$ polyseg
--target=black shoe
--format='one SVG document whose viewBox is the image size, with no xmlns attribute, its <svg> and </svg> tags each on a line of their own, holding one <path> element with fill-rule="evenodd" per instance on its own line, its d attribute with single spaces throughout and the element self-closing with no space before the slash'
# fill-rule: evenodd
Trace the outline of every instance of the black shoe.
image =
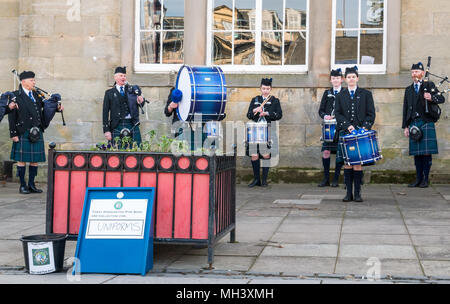
<svg viewBox="0 0 450 304">
<path fill-rule="evenodd" d="M 422 181 L 418 180 L 416 180 L 416 181 L 408 185 L 409 188 L 418 187 L 422 184 Z"/>
<path fill-rule="evenodd" d="M 428 181 L 424 180 L 419 186 L 421 188 L 428 188 L 429 184 Z"/>
<path fill-rule="evenodd" d="M 261 186 L 261 182 L 258 180 L 254 179 L 248 186 L 250 188 L 252 188 L 256 186 Z"/>
<path fill-rule="evenodd" d="M 349 202 L 353 201 L 353 195 L 351 194 L 347 194 L 342 201 L 345 202 Z"/>
<path fill-rule="evenodd" d="M 323 187 L 330 186 L 329 180 L 325 178 L 324 178 L 320 184 L 319 183 L 318 187 Z"/>
<path fill-rule="evenodd" d="M 360 195 L 360 193 L 355 193 L 354 198 L 354 202 L 363 202 L 363 200 Z"/>
<path fill-rule="evenodd" d="M 42 193 L 43 191 L 43 190 L 36 188 L 35 185 L 30 185 L 28 186 L 29 192 L 30 193 Z"/>
<path fill-rule="evenodd" d="M 331 186 L 332 187 L 339 187 L 339 180 L 338 182 L 339 178 L 333 178 L 333 180 Z"/>
<path fill-rule="evenodd" d="M 261 184 L 261 187 L 268 187 L 268 185 L 267 181 L 263 181 Z"/>
<path fill-rule="evenodd" d="M 27 186 L 20 186 L 19 191 L 20 194 L 30 194 L 30 192 Z"/>
</svg>

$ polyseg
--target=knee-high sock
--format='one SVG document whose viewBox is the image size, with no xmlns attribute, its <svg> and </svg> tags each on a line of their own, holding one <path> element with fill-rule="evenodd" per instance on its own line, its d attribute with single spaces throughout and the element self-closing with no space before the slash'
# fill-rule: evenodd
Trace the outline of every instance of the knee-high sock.
<svg viewBox="0 0 450 304">
<path fill-rule="evenodd" d="M 353 173 L 354 173 L 353 169 L 344 169 L 344 174 L 347 193 L 347 195 L 352 195 L 353 193 Z"/>
<path fill-rule="evenodd" d="M 432 164 L 432 156 L 430 155 L 424 155 L 422 159 L 423 172 L 424 180 L 428 182 L 429 178 L 429 176 Z"/>
<path fill-rule="evenodd" d="M 354 185 L 355 196 L 356 194 L 360 194 L 361 188 L 362 179 L 363 175 L 363 171 L 353 171 Z"/>
<path fill-rule="evenodd" d="M 252 164 L 253 172 L 255 180 L 260 181 L 260 161 L 259 159 L 255 161 L 252 160 L 251 162 Z"/>
<path fill-rule="evenodd" d="M 322 158 L 322 160 L 324 171 L 324 178 L 328 180 L 329 178 L 330 162 L 330 158 Z"/>
<path fill-rule="evenodd" d="M 343 165 L 343 163 L 338 163 L 337 161 L 335 167 L 334 180 L 336 180 L 336 182 L 339 178 L 341 169 Z"/>
<path fill-rule="evenodd" d="M 263 183 L 268 181 L 267 180 L 267 179 L 270 167 L 263 167 L 262 172 L 262 181 Z"/>
<path fill-rule="evenodd" d="M 38 167 L 36 166 L 31 166 L 30 164 L 29 169 L 29 176 L 28 185 L 30 186 L 34 186 L 35 180 L 34 182 L 36 175 L 37 177 Z"/>
<path fill-rule="evenodd" d="M 17 166 L 17 176 L 20 178 L 20 182 L 21 186 L 26 186 L 25 177 L 25 175 L 26 167 Z"/>
<path fill-rule="evenodd" d="M 416 180 L 420 182 L 421 181 L 423 180 L 423 156 L 419 155 L 418 156 L 414 156 L 414 161 L 416 169 Z"/>
</svg>

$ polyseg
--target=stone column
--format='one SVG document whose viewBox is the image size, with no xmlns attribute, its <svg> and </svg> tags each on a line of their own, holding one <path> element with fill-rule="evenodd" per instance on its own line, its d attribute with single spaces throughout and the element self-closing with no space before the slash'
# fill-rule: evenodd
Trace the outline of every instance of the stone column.
<svg viewBox="0 0 450 304">
<path fill-rule="evenodd" d="M 184 60 L 185 64 L 194 65 L 206 65 L 206 48 L 207 26 L 207 0 L 184 0 L 185 7 L 184 26 L 185 27 L 184 48 Z"/>
<path fill-rule="evenodd" d="M 328 85 L 331 62 L 331 55 L 330 53 L 331 47 L 332 11 L 332 1 L 310 1 L 310 14 L 309 21 L 310 19 L 309 48 L 309 61 L 310 71 L 309 69 L 310 78 L 314 83 L 314 85 L 319 85 L 323 82 Z"/>
<path fill-rule="evenodd" d="M 401 1 L 388 1 L 387 8 L 385 11 L 387 11 L 387 33 L 385 33 L 387 36 L 386 56 L 387 66 L 387 74 L 395 74 L 400 72 L 401 41 Z"/>
</svg>

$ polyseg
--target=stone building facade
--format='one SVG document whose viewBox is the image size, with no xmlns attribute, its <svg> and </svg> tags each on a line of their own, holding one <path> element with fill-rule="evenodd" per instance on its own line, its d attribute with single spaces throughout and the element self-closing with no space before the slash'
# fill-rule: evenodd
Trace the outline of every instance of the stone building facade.
<svg viewBox="0 0 450 304">
<path fill-rule="evenodd" d="M 59 115 L 45 134 L 46 140 L 57 142 L 57 149 L 88 149 L 103 140 L 101 114 L 104 91 L 113 84 L 113 68 L 119 65 L 127 65 L 129 72 L 129 83 L 141 85 L 147 99 L 151 101 L 142 120 L 141 132 L 156 130 L 161 134 L 170 134 L 170 120 L 162 115 L 169 90 L 175 79 L 175 69 L 162 71 L 141 71 L 136 66 L 136 21 L 138 0 L 1 0 L 0 6 L 0 92 L 11 90 L 16 86 L 11 70 L 34 70 L 37 75 L 37 85 L 50 92 L 59 93 L 63 96 L 67 126 L 63 128 Z M 308 7 L 307 43 L 301 47 L 306 50 L 305 71 L 286 73 L 283 68 L 267 72 L 254 70 L 242 72 L 233 71 L 226 72 L 228 86 L 227 121 L 240 120 L 246 121 L 245 114 L 251 98 L 259 93 L 258 87 L 261 77 L 272 77 L 274 81 L 274 93 L 280 100 L 285 115 L 279 125 L 280 135 L 280 160 L 276 169 L 271 171 L 272 180 L 282 182 L 303 181 L 305 176 L 315 177 L 321 168 L 320 153 L 321 120 L 317 114 L 321 96 L 329 84 L 328 77 L 332 64 L 334 0 L 309 0 Z M 411 82 L 409 71 L 411 64 L 418 61 L 426 62 L 428 55 L 433 57 L 432 72 L 438 75 L 450 74 L 450 33 L 450 2 L 446 0 L 421 1 L 417 0 L 385 0 L 386 23 L 385 36 L 385 70 L 380 73 L 362 73 L 360 85 L 373 91 L 377 114 L 375 128 L 378 132 L 384 159 L 371 169 L 373 181 L 403 181 L 402 174 L 409 177 L 414 167 L 412 158 L 408 156 L 408 141 L 402 136 L 401 121 L 404 88 Z M 208 63 L 209 34 L 208 19 L 214 6 L 210 0 L 184 0 L 183 58 L 186 64 L 203 65 Z M 447 101 L 442 107 L 443 115 L 437 126 L 440 154 L 433 159 L 432 179 L 441 182 L 450 182 L 450 107 Z M 0 162 L 8 160 L 11 143 L 6 120 L 0 124 Z M 239 159 L 239 174 L 244 180 L 249 169 L 249 160 L 243 157 Z M 173 56 L 167 60 L 177 61 Z"/>
</svg>

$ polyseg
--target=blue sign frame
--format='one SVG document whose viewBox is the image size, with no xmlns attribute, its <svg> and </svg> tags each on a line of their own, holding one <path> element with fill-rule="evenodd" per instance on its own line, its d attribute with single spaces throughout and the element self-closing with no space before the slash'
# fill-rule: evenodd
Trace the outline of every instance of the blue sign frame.
<svg viewBox="0 0 450 304">
<path fill-rule="evenodd" d="M 84 273 L 140 274 L 144 275 L 153 268 L 153 256 L 154 212 L 155 188 L 87 188 L 76 248 L 74 270 Z M 124 223 L 129 220 L 112 219 L 106 220 L 108 229 L 112 229 L 120 234 L 118 235 L 105 233 L 99 234 L 92 233 L 88 224 L 93 221 L 90 218 L 91 204 L 93 200 L 97 203 L 108 204 L 112 201 L 117 201 L 113 204 L 115 209 L 121 209 L 125 203 L 128 210 L 133 208 L 133 203 L 139 200 L 141 208 L 143 200 L 147 200 L 146 215 L 140 214 L 140 219 L 135 221 L 138 233 L 133 235 L 122 232 L 120 224 Z M 139 228 L 139 223 L 143 223 L 142 216 L 145 216 L 145 225 Z M 132 214 L 132 211 L 117 211 L 124 213 Z M 102 219 L 97 219 L 96 222 L 100 223 Z M 124 224 L 125 228 L 131 226 Z"/>
</svg>

